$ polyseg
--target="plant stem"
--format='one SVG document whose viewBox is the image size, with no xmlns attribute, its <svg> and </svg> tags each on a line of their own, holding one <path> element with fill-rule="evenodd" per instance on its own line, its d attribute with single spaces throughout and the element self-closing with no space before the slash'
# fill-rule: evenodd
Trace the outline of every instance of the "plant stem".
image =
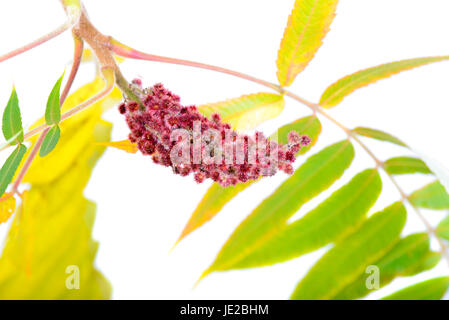
<svg viewBox="0 0 449 320">
<path fill-rule="evenodd" d="M 110 47 L 113 52 L 120 56 L 129 58 L 159 62 L 166 63 L 175 64 L 187 66 L 215 71 L 231 75 L 240 78 L 248 80 L 270 88 L 277 91 L 281 90 L 281 87 L 275 84 L 235 71 L 228 69 L 206 64 L 202 63 L 185 60 L 164 57 L 145 53 L 139 51 L 131 48 L 123 44 L 112 38 L 110 40 Z"/>
<path fill-rule="evenodd" d="M 307 106 L 316 114 L 318 113 L 329 120 L 345 132 L 349 138 L 353 140 L 362 147 L 362 148 L 372 159 L 376 163 L 376 167 L 382 169 L 389 178 L 401 196 L 401 201 L 410 205 L 425 227 L 427 231 L 431 236 L 435 237 L 439 244 L 443 256 L 449 265 L 449 255 L 447 247 L 443 241 L 436 233 L 434 229 L 424 216 L 421 213 L 417 207 L 411 203 L 408 196 L 403 190 L 393 176 L 385 170 L 384 163 L 360 140 L 356 134 L 328 114 L 317 104 L 311 102 L 273 83 L 250 76 L 242 73 L 216 66 L 190 61 L 165 57 L 144 53 L 129 47 L 111 38 L 111 50 L 119 56 L 136 59 L 182 65 L 205 69 L 227 74 L 265 86 L 289 97 Z"/>
<path fill-rule="evenodd" d="M 80 16 L 80 12 L 77 12 L 73 10 L 69 12 L 69 20 L 54 30 L 47 34 L 24 46 L 14 50 L 10 52 L 0 56 L 0 62 L 2 62 L 23 53 L 40 45 L 56 37 L 72 27 L 77 23 Z"/>
<path fill-rule="evenodd" d="M 41 146 L 46 135 L 50 129 L 51 128 L 46 128 L 39 137 L 32 149 L 28 157 L 18 175 L 12 187 L 11 192 L 12 195 L 18 192 L 18 188 L 24 177 Z"/>
<path fill-rule="evenodd" d="M 69 77 L 64 87 L 62 95 L 60 97 L 60 106 L 62 106 L 72 86 L 74 80 L 79 69 L 79 66 L 82 58 L 83 46 L 83 41 L 74 35 L 75 44 L 74 59 Z M 11 196 L 18 192 L 18 188 L 30 166 L 41 146 L 47 133 L 50 130 L 51 126 L 46 126 L 48 127 L 44 128 L 42 133 L 36 142 L 25 163 L 18 175 L 12 187 Z"/>
<path fill-rule="evenodd" d="M 72 66 L 71 71 L 66 84 L 62 93 L 60 97 L 60 106 L 62 106 L 72 86 L 74 80 L 79 69 L 80 64 L 82 59 L 84 44 L 84 42 L 80 38 L 75 35 L 73 35 L 74 39 L 74 57 Z"/>
</svg>

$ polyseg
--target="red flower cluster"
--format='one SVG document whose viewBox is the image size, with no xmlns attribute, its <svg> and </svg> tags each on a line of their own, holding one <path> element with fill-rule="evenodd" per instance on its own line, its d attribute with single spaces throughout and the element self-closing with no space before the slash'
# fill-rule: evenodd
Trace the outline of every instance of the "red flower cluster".
<svg viewBox="0 0 449 320">
<path fill-rule="evenodd" d="M 155 163 L 172 167 L 174 173 L 186 176 L 193 172 L 195 180 L 199 183 L 203 182 L 206 178 L 210 178 L 224 186 L 235 185 L 240 182 L 257 179 L 261 176 L 270 176 L 281 170 L 289 174 L 293 173 L 292 164 L 296 159 L 295 154 L 304 146 L 310 144 L 310 138 L 306 136 L 300 136 L 296 131 L 291 131 L 288 136 L 289 145 L 280 145 L 273 141 L 269 140 L 260 132 L 256 132 L 254 136 L 242 135 L 232 130 L 229 124 L 222 122 L 219 114 L 213 114 L 210 119 L 200 114 L 195 106 L 181 106 L 180 98 L 164 88 L 162 84 L 156 84 L 151 88 L 141 90 L 141 81 L 133 81 L 133 88 L 143 104 L 143 106 L 135 101 L 126 101 L 119 106 L 120 113 L 125 115 L 127 123 L 131 131 L 129 138 L 131 142 L 135 142 L 141 152 L 145 155 L 151 155 Z"/>
</svg>

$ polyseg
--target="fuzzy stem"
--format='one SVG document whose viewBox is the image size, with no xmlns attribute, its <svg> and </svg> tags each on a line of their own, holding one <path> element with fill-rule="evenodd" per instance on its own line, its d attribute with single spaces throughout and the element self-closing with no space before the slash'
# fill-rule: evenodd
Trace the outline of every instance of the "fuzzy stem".
<svg viewBox="0 0 449 320">
<path fill-rule="evenodd" d="M 80 17 L 81 11 L 72 6 L 70 6 L 67 11 L 68 16 L 69 20 L 54 30 L 47 34 L 24 46 L 14 50 L 10 52 L 0 56 L 0 63 L 7 60 L 18 55 L 36 47 L 56 37 L 72 27 L 77 23 Z"/>
<path fill-rule="evenodd" d="M 263 85 L 268 87 L 277 91 L 281 90 L 280 86 L 239 72 L 224 68 L 202 63 L 185 60 L 171 58 L 149 54 L 133 49 L 121 43 L 116 40 L 111 38 L 110 40 L 111 50 L 116 54 L 123 57 L 144 60 L 166 63 L 175 64 L 216 71 L 227 74 Z"/>
<path fill-rule="evenodd" d="M 66 84 L 62 93 L 60 97 L 60 105 L 62 106 L 70 90 L 76 75 L 79 69 L 80 64 L 82 59 L 84 43 L 80 38 L 75 35 L 74 36 L 74 58 L 70 74 Z"/>
<path fill-rule="evenodd" d="M 46 135 L 50 129 L 51 128 L 46 128 L 39 137 L 32 149 L 27 159 L 17 177 L 13 185 L 11 190 L 11 194 L 14 194 L 18 192 L 18 188 L 24 177 L 41 146 Z"/>
</svg>

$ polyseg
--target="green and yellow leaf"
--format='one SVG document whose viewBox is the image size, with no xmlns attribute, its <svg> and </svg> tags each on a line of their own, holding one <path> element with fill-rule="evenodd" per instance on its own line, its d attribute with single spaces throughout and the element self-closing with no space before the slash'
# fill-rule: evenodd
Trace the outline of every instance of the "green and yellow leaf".
<svg viewBox="0 0 449 320">
<path fill-rule="evenodd" d="M 432 174 L 432 171 L 428 167 L 421 159 L 413 157 L 401 156 L 403 157 L 396 157 L 389 159 L 384 162 L 384 167 L 387 172 L 392 175 L 407 174 L 419 173 L 428 174 Z"/>
<path fill-rule="evenodd" d="M 42 144 L 39 155 L 42 157 L 44 157 L 50 153 L 56 146 L 60 138 L 60 130 L 59 126 L 56 125 L 51 128 L 46 135 Z"/>
<path fill-rule="evenodd" d="M 449 195 L 444 187 L 439 181 L 435 181 L 412 193 L 409 198 L 412 204 L 418 207 L 430 209 L 439 210 L 449 209 Z"/>
<path fill-rule="evenodd" d="M 435 253 L 430 251 L 430 245 L 429 236 L 425 233 L 416 233 L 408 236 L 402 239 L 389 251 L 380 259 L 372 264 L 379 268 L 379 287 L 383 287 L 389 283 L 395 278 L 399 276 L 410 276 L 423 271 L 434 266 L 425 262 L 430 258 L 430 254 L 433 258 Z M 336 295 L 332 298 L 338 300 L 344 300 L 357 299 L 365 296 L 373 291 L 368 289 L 366 283 L 369 274 L 363 271 L 356 280 L 349 284 Z M 438 261 L 440 256 L 436 253 L 438 257 Z"/>
<path fill-rule="evenodd" d="M 216 183 L 211 186 L 193 213 L 177 242 L 182 240 L 186 236 L 216 216 L 224 206 L 238 194 L 255 182 L 250 181 L 245 183 L 241 183 L 235 186 L 231 186 L 225 188 Z M 270 139 L 274 139 L 283 144 L 287 143 L 287 136 L 290 131 L 295 130 L 299 133 L 307 135 L 311 138 L 311 144 L 299 151 L 299 154 L 303 154 L 309 150 L 316 142 L 321 131 L 321 124 L 316 116 L 309 116 L 297 120 L 280 128 L 276 134 L 271 136 Z"/>
<path fill-rule="evenodd" d="M 0 299 L 108 299 L 111 295 L 110 283 L 95 269 L 94 264 L 98 243 L 92 240 L 92 229 L 95 216 L 95 204 L 84 198 L 83 192 L 95 164 L 106 148 L 96 143 L 109 140 L 112 125 L 101 119 L 102 110 L 110 105 L 111 100 L 107 99 L 89 109 L 86 113 L 82 113 L 61 123 L 64 133 L 57 148 L 42 161 L 38 157 L 27 175 L 32 187 L 26 193 L 13 221 L 0 262 Z M 69 98 L 68 102 L 73 105 L 95 93 L 91 84 L 84 87 Z M 70 285 L 76 285 L 72 280 L 75 270 L 79 270 L 79 289 L 70 291 Z M 47 162 L 51 163 L 52 167 L 47 167 Z M 72 149 L 80 150 L 73 153 Z"/>
<path fill-rule="evenodd" d="M 389 134 L 379 130 L 363 127 L 358 127 L 352 130 L 352 131 L 358 135 L 378 140 L 392 143 L 400 146 L 407 147 L 408 147 L 406 144 L 397 138 Z"/>
<path fill-rule="evenodd" d="M 264 266 L 286 261 L 297 257 L 301 255 L 318 249 L 330 243 L 337 241 L 355 230 L 366 218 L 366 214 L 379 197 L 382 187 L 381 179 L 376 169 L 369 169 L 358 174 L 347 184 L 338 190 L 299 220 L 287 225 L 278 232 L 272 238 L 256 247 L 239 261 L 227 269 L 237 269 Z"/>
<path fill-rule="evenodd" d="M 19 144 L 16 148 L 7 159 L 0 170 L 0 197 L 2 197 L 6 190 L 8 186 L 11 182 L 26 152 L 27 148 L 23 144 Z"/>
<path fill-rule="evenodd" d="M 448 289 L 449 285 L 449 277 L 438 277 L 421 282 L 403 289 L 383 298 L 383 300 L 439 300 L 443 298 Z"/>
<path fill-rule="evenodd" d="M 221 249 L 212 265 L 204 272 L 203 276 L 215 271 L 227 270 L 253 250 L 270 239 L 280 230 L 285 227 L 287 220 L 303 205 L 329 187 L 342 176 L 344 172 L 350 165 L 354 156 L 354 149 L 351 143 L 346 140 L 330 146 L 312 156 L 288 179 L 267 198 L 239 225 Z"/>
<path fill-rule="evenodd" d="M 353 73 L 339 80 L 327 88 L 320 98 L 320 105 L 325 108 L 330 108 L 337 105 L 347 96 L 356 90 L 382 79 L 387 78 L 393 75 L 401 72 L 407 70 L 432 63 L 441 61 L 448 60 L 449 56 L 438 56 L 434 57 L 426 57 L 409 59 L 383 64 Z"/>
<path fill-rule="evenodd" d="M 444 239 L 449 240 L 449 216 L 446 216 L 438 225 L 436 229 L 436 232 L 438 236 Z"/>
<path fill-rule="evenodd" d="M 14 137 L 16 139 L 9 144 L 14 145 L 18 143 L 22 143 L 24 139 L 23 132 L 21 116 L 17 94 L 14 86 L 12 92 L 6 107 L 3 112 L 2 125 L 2 129 L 5 139 L 8 141 Z"/>
<path fill-rule="evenodd" d="M 198 106 L 198 110 L 207 117 L 210 117 L 212 114 L 217 113 L 222 117 L 222 121 L 228 123 L 236 130 L 244 130 L 253 129 L 261 123 L 270 119 L 276 118 L 282 111 L 285 104 L 283 96 L 277 94 L 261 92 L 256 94 L 244 95 L 240 97 L 220 102 L 202 105 Z"/>
<path fill-rule="evenodd" d="M 365 271 L 367 266 L 371 265 L 388 252 L 397 242 L 406 220 L 406 210 L 402 203 L 396 203 L 371 217 L 355 232 L 339 242 L 331 249 L 314 265 L 303 279 L 298 284 L 291 296 L 291 299 L 301 300 L 306 299 L 315 299 L 322 300 L 331 299 L 343 289 L 358 278 Z"/>
<path fill-rule="evenodd" d="M 60 89 L 64 74 L 57 80 L 48 98 L 45 114 L 45 119 L 47 124 L 49 125 L 58 124 L 61 118 L 60 99 Z"/>
<path fill-rule="evenodd" d="M 281 86 L 289 86 L 298 74 L 303 71 L 312 59 L 322 44 L 323 38 L 325 37 L 334 18 L 338 0 L 296 0 L 292 11 L 285 29 L 278 54 L 277 65 L 278 69 L 277 74 L 278 79 Z"/>
</svg>

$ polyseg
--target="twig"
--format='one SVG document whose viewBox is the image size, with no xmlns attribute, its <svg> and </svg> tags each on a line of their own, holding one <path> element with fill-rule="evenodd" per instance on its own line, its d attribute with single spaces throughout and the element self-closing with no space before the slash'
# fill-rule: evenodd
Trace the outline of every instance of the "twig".
<svg viewBox="0 0 449 320">
<path fill-rule="evenodd" d="M 68 14 L 69 20 L 65 22 L 65 23 L 54 30 L 47 34 L 24 46 L 14 50 L 1 56 L 0 57 L 0 63 L 18 55 L 36 47 L 56 37 L 72 27 L 78 22 L 80 15 L 80 11 L 72 10 Z"/>
</svg>

